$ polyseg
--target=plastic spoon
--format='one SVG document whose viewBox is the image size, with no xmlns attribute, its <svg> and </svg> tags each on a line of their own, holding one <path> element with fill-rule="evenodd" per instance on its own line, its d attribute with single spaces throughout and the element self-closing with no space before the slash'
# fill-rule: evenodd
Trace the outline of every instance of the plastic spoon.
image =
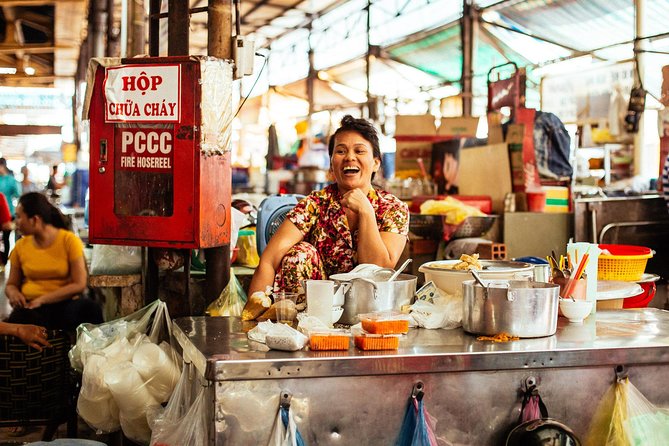
<svg viewBox="0 0 669 446">
<path fill-rule="evenodd" d="M 412 260 L 413 259 L 409 258 L 397 269 L 389 279 L 388 281 L 391 282 L 395 280 L 404 270 L 409 264 Z"/>
</svg>

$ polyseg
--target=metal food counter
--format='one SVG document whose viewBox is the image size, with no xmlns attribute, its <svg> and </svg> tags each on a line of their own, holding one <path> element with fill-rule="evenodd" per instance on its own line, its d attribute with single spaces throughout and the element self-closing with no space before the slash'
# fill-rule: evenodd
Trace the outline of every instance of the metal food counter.
<svg viewBox="0 0 669 446">
<path fill-rule="evenodd" d="M 550 416 L 568 424 L 582 439 L 600 399 L 615 379 L 615 366 L 624 366 L 633 384 L 654 404 L 669 408 L 669 387 L 664 384 L 669 371 L 669 312 L 652 308 L 633 310 L 599 311 L 579 326 L 561 318 L 554 336 L 501 343 L 482 341 L 460 329 L 450 330 L 411 329 L 401 340 L 399 351 L 361 351 L 353 347 L 346 351 L 263 351 L 249 343 L 245 331 L 252 327 L 236 318 L 218 317 L 190 317 L 175 320 L 173 334 L 188 361 L 192 361 L 210 383 L 213 419 L 210 428 L 210 443 L 214 445 L 267 444 L 277 412 L 281 392 L 293 395 L 290 408 L 307 445 L 393 444 L 399 432 L 407 402 L 415 383 L 423 382 L 425 390 L 425 407 L 436 421 L 436 433 L 440 444 L 467 445 L 502 445 L 506 435 L 519 419 L 522 386 L 529 377 L 535 379 Z"/>
</svg>

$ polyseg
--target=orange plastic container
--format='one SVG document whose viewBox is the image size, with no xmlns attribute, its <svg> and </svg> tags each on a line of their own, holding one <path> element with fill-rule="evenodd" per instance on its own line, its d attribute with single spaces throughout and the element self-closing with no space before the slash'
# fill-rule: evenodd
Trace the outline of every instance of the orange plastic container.
<svg viewBox="0 0 669 446">
<path fill-rule="evenodd" d="M 354 336 L 354 343 L 357 348 L 361 350 L 397 350 L 399 347 L 399 335 L 378 335 L 366 333 L 359 333 Z"/>
<path fill-rule="evenodd" d="M 309 343 L 310 350 L 348 350 L 350 343 L 350 336 L 348 333 L 340 332 L 311 332 Z"/>
<path fill-rule="evenodd" d="M 401 313 L 393 311 L 386 311 L 384 312 L 370 313 L 360 314 L 359 317 L 363 328 L 367 333 L 376 334 L 407 334 L 409 327 L 408 317 Z"/>
</svg>

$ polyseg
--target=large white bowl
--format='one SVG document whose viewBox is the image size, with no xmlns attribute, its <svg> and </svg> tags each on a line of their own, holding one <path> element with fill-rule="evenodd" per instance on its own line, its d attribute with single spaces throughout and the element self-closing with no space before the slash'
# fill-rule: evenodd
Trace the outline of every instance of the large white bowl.
<svg viewBox="0 0 669 446">
<path fill-rule="evenodd" d="M 563 315 L 568 318 L 571 323 L 576 324 L 582 324 L 584 319 L 591 313 L 594 301 L 564 299 L 560 299 L 559 307 Z"/>
<path fill-rule="evenodd" d="M 467 280 L 472 280 L 473 277 L 469 271 L 448 269 L 444 267 L 454 265 L 460 262 L 459 260 L 444 260 L 428 262 L 419 267 L 419 272 L 424 273 L 425 277 L 425 282 L 432 281 L 440 289 L 451 295 L 462 296 L 462 283 Z M 533 265 L 528 263 L 498 260 L 481 260 L 480 262 L 484 269 L 478 272 L 481 278 L 487 280 L 518 280 L 531 279 L 533 272 Z"/>
</svg>

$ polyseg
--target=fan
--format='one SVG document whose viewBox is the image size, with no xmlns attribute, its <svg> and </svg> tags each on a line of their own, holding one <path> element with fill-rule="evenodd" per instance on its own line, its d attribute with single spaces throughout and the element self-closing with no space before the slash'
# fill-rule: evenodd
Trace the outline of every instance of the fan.
<svg viewBox="0 0 669 446">
<path fill-rule="evenodd" d="M 305 195 L 293 194 L 286 195 L 273 195 L 266 198 L 261 202 L 258 213 L 257 226 L 257 247 L 258 253 L 260 256 L 268 244 L 269 240 L 286 218 L 286 215 Z"/>
</svg>

